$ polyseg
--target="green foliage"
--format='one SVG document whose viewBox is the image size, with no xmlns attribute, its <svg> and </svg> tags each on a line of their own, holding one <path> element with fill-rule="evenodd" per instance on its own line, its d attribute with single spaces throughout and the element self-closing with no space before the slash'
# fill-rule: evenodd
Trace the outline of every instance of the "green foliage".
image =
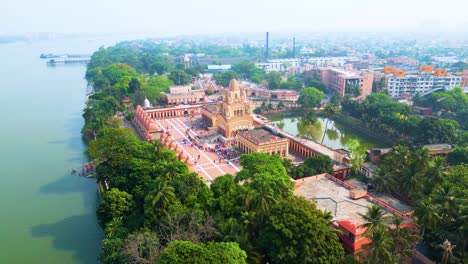
<svg viewBox="0 0 468 264">
<path fill-rule="evenodd" d="M 457 131 L 458 125 L 456 121 L 432 117 L 409 116 L 409 107 L 403 104 L 394 101 L 388 96 L 384 94 L 373 93 L 360 103 L 347 99 L 342 102 L 343 110 L 362 121 L 362 125 L 369 129 L 378 131 L 390 139 L 408 145 L 418 145 L 444 143 L 454 143 L 458 140 Z"/>
<path fill-rule="evenodd" d="M 360 144 L 358 140 L 353 139 L 349 141 L 348 141 L 346 145 L 349 151 L 349 163 L 351 168 L 355 174 L 358 174 L 359 168 L 360 167 L 362 163 L 364 163 L 366 156 L 366 149 L 361 145 Z"/>
<path fill-rule="evenodd" d="M 174 84 L 179 85 L 185 85 L 191 82 L 192 78 L 192 76 L 184 71 L 182 70 L 175 69 L 171 71 L 169 75 L 169 80 L 171 80 Z"/>
<path fill-rule="evenodd" d="M 310 108 L 318 107 L 322 104 L 321 103 L 324 98 L 324 93 L 316 88 L 312 87 L 308 87 L 308 88 L 303 89 L 300 91 L 300 95 L 298 101 L 303 107 Z"/>
<path fill-rule="evenodd" d="M 457 146 L 454 151 L 450 152 L 447 157 L 447 162 L 451 165 L 458 165 L 463 163 L 468 164 L 468 148 L 464 147 L 461 147 Z"/>
<path fill-rule="evenodd" d="M 318 80 L 314 79 L 310 77 L 308 77 L 304 79 L 304 85 L 307 87 L 314 87 L 321 91 L 325 93 L 326 91 L 327 93 L 328 89 L 325 84 Z"/>
<path fill-rule="evenodd" d="M 294 76 L 289 76 L 286 82 L 281 82 L 280 87 L 281 89 L 294 90 L 300 90 L 302 87 L 302 81 L 296 77 Z"/>
<path fill-rule="evenodd" d="M 118 238 L 106 238 L 101 241 L 101 246 L 100 251 L 98 257 L 99 262 L 103 264 L 123 264 L 127 263 L 126 261 L 126 257 L 122 250 L 123 245 L 124 243 L 122 239 Z"/>
<path fill-rule="evenodd" d="M 464 128 L 468 128 L 468 95 L 464 93 L 460 87 L 458 87 L 442 92 L 435 92 L 425 97 L 415 97 L 415 104 L 430 107 L 435 111 L 441 111 L 441 116 L 444 117 L 453 119 L 459 122 L 460 126 Z"/>
<path fill-rule="evenodd" d="M 218 85 L 220 85 L 224 87 L 228 87 L 229 85 L 229 83 L 233 77 L 236 78 L 238 78 L 238 73 L 237 73 L 234 71 L 230 70 L 219 73 L 215 73 L 214 72 L 213 77 Z"/>
<path fill-rule="evenodd" d="M 344 256 L 344 251 L 336 235 L 330 228 L 326 220 L 324 222 L 324 213 L 317 209 L 314 204 L 302 198 L 292 196 L 288 198 L 280 200 L 272 209 L 272 213 L 267 216 L 265 223 L 260 230 L 259 243 L 266 252 L 267 258 L 270 263 L 341 263 Z"/>
<path fill-rule="evenodd" d="M 273 71 L 266 75 L 266 80 L 268 84 L 268 88 L 271 90 L 280 89 L 281 87 L 281 75 L 279 72 Z"/>
<path fill-rule="evenodd" d="M 109 84 L 111 85 L 115 85 L 121 78 L 127 76 L 131 77 L 135 77 L 139 76 L 135 69 L 124 63 L 115 63 L 106 68 L 103 72 L 104 77 L 105 77 L 109 80 Z"/>
<path fill-rule="evenodd" d="M 303 163 L 297 166 L 293 164 L 291 160 L 287 159 L 283 159 L 283 163 L 287 170 L 290 176 L 295 179 L 299 179 L 299 178 L 311 176 L 323 173 L 333 174 L 333 162 L 329 156 L 323 155 L 318 155 L 306 159 Z"/>
<path fill-rule="evenodd" d="M 144 93 L 150 102 L 154 105 L 156 105 L 159 99 L 163 98 L 163 93 L 167 90 L 172 83 L 166 77 L 160 76 L 151 76 L 147 81 L 143 83 L 142 88 L 144 92 Z"/>
<path fill-rule="evenodd" d="M 133 209 L 133 199 L 131 195 L 125 192 L 119 190 L 114 188 L 104 193 L 102 199 L 97 208 L 97 216 L 98 220 L 102 226 L 106 226 L 107 223 L 113 219 L 119 218 L 127 216 Z"/>
<path fill-rule="evenodd" d="M 242 61 L 232 65 L 231 70 L 232 68 L 232 71 L 236 72 L 241 79 L 247 79 L 255 83 L 261 83 L 265 78 L 265 72 L 264 70 L 257 67 L 254 63 L 247 61 Z"/>
<path fill-rule="evenodd" d="M 415 207 L 415 219 L 422 229 L 422 236 L 428 246 L 434 250 L 430 252 L 438 252 L 435 248 L 447 238 L 456 244 L 463 244 L 467 234 L 466 218 L 468 213 L 465 207 L 467 194 L 468 182 L 467 164 L 445 167 L 445 160 L 440 157 L 430 158 L 427 148 L 412 151 L 405 147 L 395 146 L 385 157 L 377 172 L 374 182 L 377 186 L 377 190 L 397 194 Z M 461 255 L 462 248 L 454 253 Z M 435 259 L 441 257 L 434 254 Z"/>
<path fill-rule="evenodd" d="M 290 195 L 292 192 L 294 184 L 289 177 L 285 168 L 282 163 L 282 158 L 277 155 L 270 155 L 263 153 L 256 152 L 248 155 L 242 155 L 240 159 L 240 163 L 243 167 L 242 171 L 238 172 L 236 176 L 236 182 L 244 181 L 244 185 L 255 190 L 262 190 L 266 192 L 270 195 Z"/>
<path fill-rule="evenodd" d="M 212 263 L 241 264 L 246 263 L 246 253 L 239 248 L 238 244 L 230 242 L 229 243 L 223 242 L 203 244 L 199 244 L 187 241 L 172 241 L 161 253 L 160 263 L 162 264 L 166 263 L 171 264 L 182 264 L 191 263 L 195 264 Z"/>
<path fill-rule="evenodd" d="M 108 160 L 111 156 L 121 154 L 131 154 L 138 149 L 139 142 L 138 138 L 134 135 L 132 130 L 127 128 L 108 128 L 103 135 L 96 140 L 94 140 L 89 143 L 88 152 L 91 158 L 99 161 L 103 161 Z"/>
</svg>

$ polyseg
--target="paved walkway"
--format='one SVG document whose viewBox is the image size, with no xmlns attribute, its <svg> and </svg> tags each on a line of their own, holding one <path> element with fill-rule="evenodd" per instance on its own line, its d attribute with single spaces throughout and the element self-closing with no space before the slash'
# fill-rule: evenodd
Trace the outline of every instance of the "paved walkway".
<svg viewBox="0 0 468 264">
<path fill-rule="evenodd" d="M 195 164 L 194 168 L 204 180 L 208 184 L 217 177 L 228 173 L 234 175 L 241 169 L 240 165 L 229 162 L 229 164 L 224 160 L 219 161 L 220 157 L 215 152 L 200 150 L 196 146 L 192 147 L 190 143 L 184 145 L 184 141 L 189 142 L 188 134 L 186 134 L 187 130 L 189 134 L 192 138 L 202 133 L 206 134 L 208 132 L 201 130 L 191 129 L 191 121 L 183 117 L 178 118 L 157 120 L 158 124 L 166 129 L 170 132 L 171 136 L 182 148 L 185 154 L 193 160 Z"/>
</svg>

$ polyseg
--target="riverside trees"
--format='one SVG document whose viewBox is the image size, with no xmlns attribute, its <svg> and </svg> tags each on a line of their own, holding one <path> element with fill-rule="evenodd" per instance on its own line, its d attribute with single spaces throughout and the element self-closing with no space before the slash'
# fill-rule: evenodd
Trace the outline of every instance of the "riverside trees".
<svg viewBox="0 0 468 264">
<path fill-rule="evenodd" d="M 241 156 L 241 165 L 245 168 L 235 177 L 228 175 L 218 177 L 212 184 L 210 188 L 201 181 L 196 174 L 189 172 L 185 164 L 177 160 L 174 151 L 159 147 L 159 143 L 140 142 L 127 128 L 105 128 L 98 135 L 97 139 L 90 142 L 88 153 L 100 162 L 96 169 L 98 182 L 109 187 L 98 206 L 97 213 L 99 222 L 105 229 L 106 236 L 102 243 L 100 258 L 101 263 L 180 263 L 190 261 L 189 255 L 212 264 L 214 260 L 224 259 L 226 263 L 282 263 L 286 262 L 307 263 L 340 263 L 344 253 L 336 235 L 330 226 L 328 218 L 310 202 L 292 196 L 293 183 L 290 179 L 280 157 L 259 153 Z M 285 225 L 280 229 L 277 225 Z M 268 243 L 272 239 L 275 243 Z"/>
</svg>

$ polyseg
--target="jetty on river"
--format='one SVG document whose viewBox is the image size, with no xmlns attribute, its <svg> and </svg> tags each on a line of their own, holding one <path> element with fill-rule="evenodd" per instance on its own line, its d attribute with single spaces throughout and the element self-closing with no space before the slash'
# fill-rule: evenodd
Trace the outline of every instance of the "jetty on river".
<svg viewBox="0 0 468 264">
<path fill-rule="evenodd" d="M 71 169 L 70 172 L 73 175 L 77 174 L 80 176 L 89 178 L 94 177 L 96 171 L 96 167 L 94 163 L 95 162 L 87 162 L 89 163 L 84 163 L 80 168 L 76 169 Z"/>
</svg>

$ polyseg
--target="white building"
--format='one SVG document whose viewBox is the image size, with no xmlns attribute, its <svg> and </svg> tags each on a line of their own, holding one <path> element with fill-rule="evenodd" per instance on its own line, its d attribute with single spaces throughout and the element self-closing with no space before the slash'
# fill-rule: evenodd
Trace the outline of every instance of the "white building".
<svg viewBox="0 0 468 264">
<path fill-rule="evenodd" d="M 407 94 L 414 95 L 418 93 L 422 94 L 440 89 L 444 90 L 448 90 L 460 85 L 462 80 L 461 76 L 455 76 L 451 75 L 445 76 L 439 76 L 429 73 L 419 73 L 421 74 L 409 75 L 398 77 L 392 74 L 386 76 L 386 83 L 387 91 L 390 96 L 394 98 L 398 98 L 402 94 Z"/>
<path fill-rule="evenodd" d="M 273 59 L 269 60 L 266 62 L 259 63 L 255 63 L 256 67 L 263 68 L 267 73 L 273 71 L 283 72 L 288 71 L 290 67 L 298 67 L 301 65 L 302 61 L 301 59 L 295 58 L 287 58 L 283 59 Z"/>
<path fill-rule="evenodd" d="M 352 61 L 356 61 L 359 59 L 355 57 L 345 56 L 340 57 L 321 57 L 299 58 L 272 59 L 271 59 L 266 62 L 256 63 L 256 66 L 264 69 L 267 73 L 272 71 L 285 72 L 291 70 L 291 68 L 298 68 L 298 67 L 310 65 L 322 67 L 325 66 L 344 66 L 347 62 Z"/>
</svg>

